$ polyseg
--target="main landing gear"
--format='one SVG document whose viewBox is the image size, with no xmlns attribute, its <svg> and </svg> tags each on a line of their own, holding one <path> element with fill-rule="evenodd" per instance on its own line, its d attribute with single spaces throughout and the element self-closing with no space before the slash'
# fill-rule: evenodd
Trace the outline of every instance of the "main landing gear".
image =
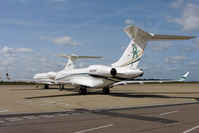
<svg viewBox="0 0 199 133">
<path fill-rule="evenodd" d="M 110 91 L 109 87 L 104 87 L 102 91 L 103 94 L 110 94 Z"/>
<path fill-rule="evenodd" d="M 79 90 L 79 94 L 82 95 L 83 95 L 87 94 L 87 90 L 85 86 L 81 86 Z M 104 87 L 102 91 L 103 94 L 110 94 L 110 90 L 109 87 Z"/>
<path fill-rule="evenodd" d="M 64 85 L 62 84 L 60 84 L 59 89 L 61 91 L 65 90 L 64 89 Z"/>
<path fill-rule="evenodd" d="M 87 94 L 87 90 L 85 86 L 81 86 L 79 90 L 79 94 L 82 95 L 83 95 Z"/>
<path fill-rule="evenodd" d="M 49 85 L 48 84 L 44 84 L 44 89 L 49 89 Z"/>
<path fill-rule="evenodd" d="M 38 81 L 36 84 L 36 88 L 40 87 L 39 86 Z"/>
</svg>

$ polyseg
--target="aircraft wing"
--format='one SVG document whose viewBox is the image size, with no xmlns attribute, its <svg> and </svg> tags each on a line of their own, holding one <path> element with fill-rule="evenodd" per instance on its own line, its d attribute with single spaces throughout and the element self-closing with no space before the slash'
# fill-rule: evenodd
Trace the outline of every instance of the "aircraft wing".
<svg viewBox="0 0 199 133">
<path fill-rule="evenodd" d="M 38 80 L 24 79 L 8 79 L 3 82 L 17 82 L 30 83 L 38 83 L 51 85 L 55 83 L 55 80 Z"/>
<path fill-rule="evenodd" d="M 185 73 L 180 79 L 176 80 L 138 80 L 128 81 L 124 81 L 118 82 L 113 84 L 112 86 L 121 85 L 130 84 L 137 83 L 141 84 L 148 83 L 164 83 L 168 82 L 166 83 L 175 82 L 184 82 L 187 77 L 189 74 L 189 72 Z"/>
<path fill-rule="evenodd" d="M 57 80 L 56 83 L 61 84 L 69 84 L 81 86 L 92 87 L 90 88 L 95 87 L 100 85 L 104 82 L 101 80 L 96 80 L 95 78 L 91 77 L 76 77 L 74 78 L 69 81 L 61 81 Z"/>
</svg>

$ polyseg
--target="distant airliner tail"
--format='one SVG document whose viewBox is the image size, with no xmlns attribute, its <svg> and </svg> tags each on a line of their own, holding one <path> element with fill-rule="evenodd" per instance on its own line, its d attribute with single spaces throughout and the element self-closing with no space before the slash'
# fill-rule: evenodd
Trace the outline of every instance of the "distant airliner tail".
<svg viewBox="0 0 199 133">
<path fill-rule="evenodd" d="M 186 77 L 187 78 L 189 74 L 189 72 L 188 72 L 182 76 L 179 80 L 180 81 L 185 81 Z"/>
<path fill-rule="evenodd" d="M 185 36 L 167 35 L 163 35 L 148 33 L 142 30 L 137 27 L 132 25 L 126 28 L 125 29 L 125 33 L 131 38 L 131 42 L 130 43 L 121 57 L 118 61 L 112 64 L 113 67 L 124 67 L 133 68 L 137 68 L 139 61 L 141 58 L 143 54 L 143 52 L 146 46 L 148 41 L 171 40 L 185 40 L 194 38 L 194 36 Z"/>
</svg>

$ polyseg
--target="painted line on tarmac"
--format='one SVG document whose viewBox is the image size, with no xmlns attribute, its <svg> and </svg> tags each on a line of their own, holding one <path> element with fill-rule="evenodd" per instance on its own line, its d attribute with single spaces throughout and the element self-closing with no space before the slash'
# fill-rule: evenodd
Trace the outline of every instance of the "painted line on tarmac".
<svg viewBox="0 0 199 133">
<path fill-rule="evenodd" d="M 179 112 L 180 111 L 177 110 L 173 111 L 162 113 L 159 115 L 165 115 L 175 113 Z"/>
<path fill-rule="evenodd" d="M 52 115 L 39 115 L 40 117 L 47 118 L 52 118 L 56 116 Z"/>
<path fill-rule="evenodd" d="M 74 132 L 75 133 L 83 133 L 91 131 L 98 130 L 100 129 L 109 127 L 114 126 L 113 124 L 109 124 L 109 125 L 102 126 L 93 128 L 80 131 Z"/>
<path fill-rule="evenodd" d="M 8 118 L 4 120 L 11 121 L 15 121 L 13 122 L 17 121 L 20 121 L 24 119 L 16 118 Z"/>
<path fill-rule="evenodd" d="M 56 116 L 62 115 L 62 113 L 55 113 L 57 114 L 53 114 Z"/>
<path fill-rule="evenodd" d="M 87 113 L 85 112 L 89 113 L 101 111 L 115 111 L 119 110 L 134 109 L 143 109 L 150 108 L 165 107 L 180 106 L 184 105 L 188 105 L 199 104 L 199 102 L 194 102 L 190 103 L 185 103 L 173 104 L 169 104 L 157 105 L 149 106 L 133 107 L 124 107 L 114 108 L 108 109 L 110 108 L 105 109 L 107 108 L 101 109 L 90 109 L 92 110 L 87 109 L 81 110 L 81 113 Z M 51 115 L 60 114 L 60 116 L 66 116 L 70 114 L 80 112 L 79 110 L 68 110 L 66 111 L 47 112 L 42 112 L 32 113 L 28 113 L 12 114 L 0 114 L 0 118 L 11 117 L 21 117 L 32 116 L 32 115 L 36 116 L 41 115 Z"/>
<path fill-rule="evenodd" d="M 33 119 L 38 119 L 38 117 L 34 116 L 25 116 L 21 118 L 32 120 Z"/>
<path fill-rule="evenodd" d="M 24 103 L 16 100 L 17 99 L 13 99 L 2 96 L 0 96 L 0 98 L 1 98 L 10 102 L 16 103 L 17 104 L 24 105 Z"/>
<path fill-rule="evenodd" d="M 57 116 L 68 116 L 70 114 L 60 114 Z"/>
<path fill-rule="evenodd" d="M 185 131 L 182 133 L 188 133 L 193 131 L 198 128 L 199 128 L 199 124 L 198 126 L 196 126 Z"/>
<path fill-rule="evenodd" d="M 0 113 L 6 112 L 10 111 L 5 109 L 0 109 Z"/>
<path fill-rule="evenodd" d="M 70 115 L 74 115 L 72 116 L 77 115 L 82 114 L 80 113 L 73 113 Z"/>
<path fill-rule="evenodd" d="M 46 106 L 54 106 L 52 105 L 63 106 L 68 107 L 69 106 L 73 106 L 75 105 L 65 103 L 59 102 L 52 100 L 41 100 L 43 101 L 39 101 L 30 103 L 31 105 L 35 105 Z"/>
</svg>

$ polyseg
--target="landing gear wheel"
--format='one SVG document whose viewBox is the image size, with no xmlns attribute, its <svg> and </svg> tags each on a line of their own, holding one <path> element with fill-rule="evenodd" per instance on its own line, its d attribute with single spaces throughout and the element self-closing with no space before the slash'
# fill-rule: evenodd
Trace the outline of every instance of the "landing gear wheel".
<svg viewBox="0 0 199 133">
<path fill-rule="evenodd" d="M 105 94 L 110 94 L 110 90 L 109 87 L 104 87 L 102 91 L 104 95 Z"/>
<path fill-rule="evenodd" d="M 44 84 L 44 89 L 49 89 L 49 85 L 48 84 Z"/>
<path fill-rule="evenodd" d="M 87 90 L 86 87 L 82 86 L 79 90 L 79 94 L 82 95 L 83 95 L 87 94 Z"/>
<path fill-rule="evenodd" d="M 59 89 L 61 91 L 65 90 L 64 89 L 64 85 L 62 84 L 60 84 Z"/>
</svg>

